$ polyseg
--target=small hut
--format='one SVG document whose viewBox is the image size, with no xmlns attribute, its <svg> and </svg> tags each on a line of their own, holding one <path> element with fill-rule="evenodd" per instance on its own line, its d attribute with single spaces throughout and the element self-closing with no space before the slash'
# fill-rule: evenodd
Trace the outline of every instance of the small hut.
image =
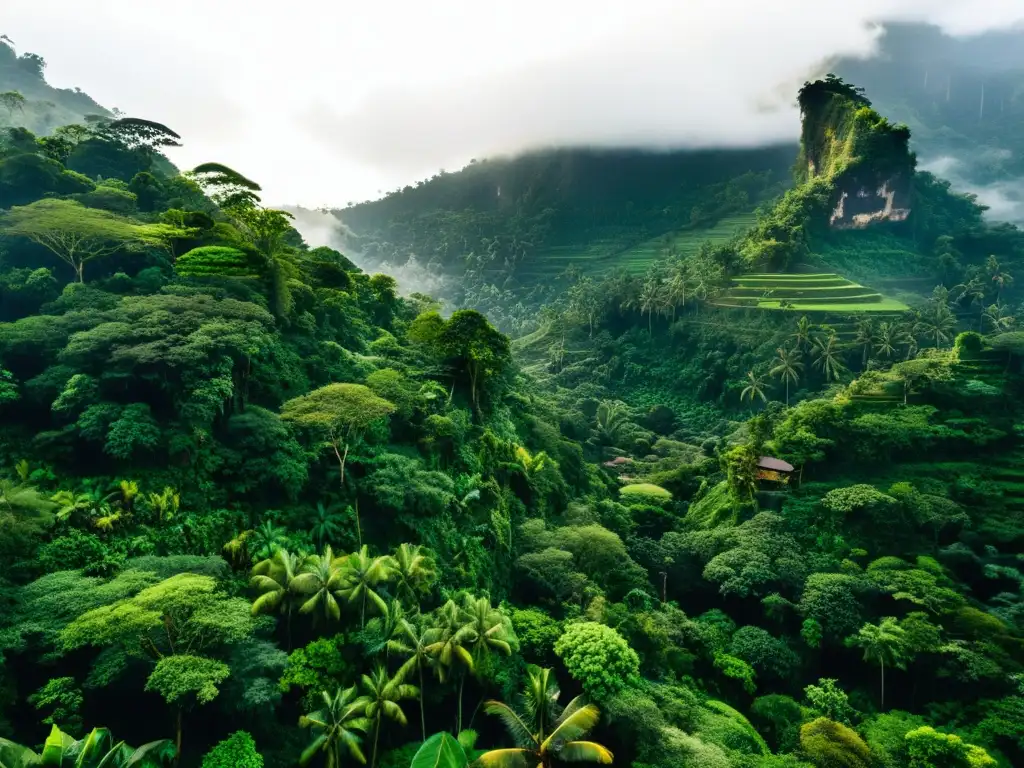
<svg viewBox="0 0 1024 768">
<path fill-rule="evenodd" d="M 760 456 L 758 463 L 758 470 L 757 477 L 758 481 L 783 485 L 788 485 L 794 469 L 793 465 L 780 459 L 767 456 Z"/>
</svg>

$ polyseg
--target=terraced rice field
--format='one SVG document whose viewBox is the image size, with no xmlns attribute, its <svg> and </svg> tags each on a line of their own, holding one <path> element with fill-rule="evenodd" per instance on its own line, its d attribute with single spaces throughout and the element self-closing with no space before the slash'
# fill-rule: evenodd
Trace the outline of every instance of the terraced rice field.
<svg viewBox="0 0 1024 768">
<path fill-rule="evenodd" d="M 710 227 L 682 230 L 650 238 L 639 243 L 617 239 L 597 240 L 585 245 L 558 246 L 545 249 L 517 269 L 517 282 L 524 285 L 555 279 L 572 265 L 587 274 L 598 275 L 622 268 L 632 274 L 642 274 L 671 247 L 681 254 L 696 253 L 705 240 L 717 245 L 728 242 L 754 224 L 756 218 L 753 211 L 724 218 Z"/>
<path fill-rule="evenodd" d="M 733 280 L 730 289 L 715 303 L 722 307 L 808 312 L 819 312 L 843 314 L 867 313 L 882 314 L 899 314 L 909 308 L 901 302 L 883 295 L 872 289 L 833 273 L 795 274 L 774 274 L 760 273 L 744 275 Z"/>
</svg>

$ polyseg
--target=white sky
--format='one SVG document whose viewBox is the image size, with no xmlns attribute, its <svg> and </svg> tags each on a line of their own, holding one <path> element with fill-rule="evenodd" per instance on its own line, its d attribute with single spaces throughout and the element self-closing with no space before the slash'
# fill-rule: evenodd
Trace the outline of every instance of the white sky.
<svg viewBox="0 0 1024 768">
<path fill-rule="evenodd" d="M 339 205 L 372 197 L 445 168 L 453 171 L 472 158 L 555 144 L 630 145 L 656 147 L 746 145 L 796 138 L 797 118 L 791 106 L 795 90 L 827 55 L 871 52 L 873 20 L 930 20 L 959 35 L 1024 21 L 1024 0 L 512 0 L 292 0 L 288 3 L 252 0 L 1 0 L 0 29 L 14 40 L 19 51 L 44 55 L 51 85 L 82 88 L 103 105 L 167 124 L 183 136 L 185 146 L 171 155 L 183 169 L 207 161 L 224 162 L 263 184 L 267 204 Z"/>
</svg>

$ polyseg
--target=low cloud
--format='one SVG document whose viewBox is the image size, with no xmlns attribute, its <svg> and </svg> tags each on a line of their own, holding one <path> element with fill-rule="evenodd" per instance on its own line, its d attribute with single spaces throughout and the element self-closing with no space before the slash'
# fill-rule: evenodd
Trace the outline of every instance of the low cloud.
<svg viewBox="0 0 1024 768">
<path fill-rule="evenodd" d="M 612 0 L 525 0 L 502 4 L 471 0 L 339 2 L 311 0 L 260 14 L 245 0 L 180 0 L 169 14 L 164 6 L 131 0 L 83 3 L 78 0 L 4 0 L 1 32 L 48 59 L 50 79 L 60 87 L 80 87 L 106 105 L 162 122 L 181 132 L 186 145 L 171 156 L 182 168 L 213 160 L 227 163 L 262 184 L 267 202 L 335 206 L 370 197 L 477 157 L 555 145 L 650 147 L 748 146 L 795 138 L 798 125 L 793 93 L 805 79 L 821 73 L 830 57 L 872 54 L 881 21 L 931 21 L 958 35 L 1003 27 L 1024 17 L 1021 0 L 645 0 L 636 4 Z"/>
</svg>

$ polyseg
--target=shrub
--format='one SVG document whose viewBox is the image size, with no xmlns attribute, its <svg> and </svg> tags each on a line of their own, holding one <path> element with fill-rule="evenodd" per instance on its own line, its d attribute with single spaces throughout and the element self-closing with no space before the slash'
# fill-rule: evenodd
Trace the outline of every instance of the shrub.
<svg viewBox="0 0 1024 768">
<path fill-rule="evenodd" d="M 554 647 L 555 652 L 563 661 L 570 675 L 581 684 L 585 692 L 596 702 L 601 702 L 623 689 L 630 680 L 639 674 L 639 657 L 614 628 L 594 622 L 582 622 L 569 625 Z"/>
<path fill-rule="evenodd" d="M 217 744 L 203 759 L 202 768 L 263 768 L 264 762 L 262 756 L 257 752 L 255 743 L 251 735 L 244 731 L 237 731 L 226 739 Z"/>
<path fill-rule="evenodd" d="M 631 504 L 663 505 L 672 502 L 672 494 L 662 487 L 648 483 L 639 483 L 625 486 L 620 489 L 620 496 L 624 503 Z"/>
</svg>

